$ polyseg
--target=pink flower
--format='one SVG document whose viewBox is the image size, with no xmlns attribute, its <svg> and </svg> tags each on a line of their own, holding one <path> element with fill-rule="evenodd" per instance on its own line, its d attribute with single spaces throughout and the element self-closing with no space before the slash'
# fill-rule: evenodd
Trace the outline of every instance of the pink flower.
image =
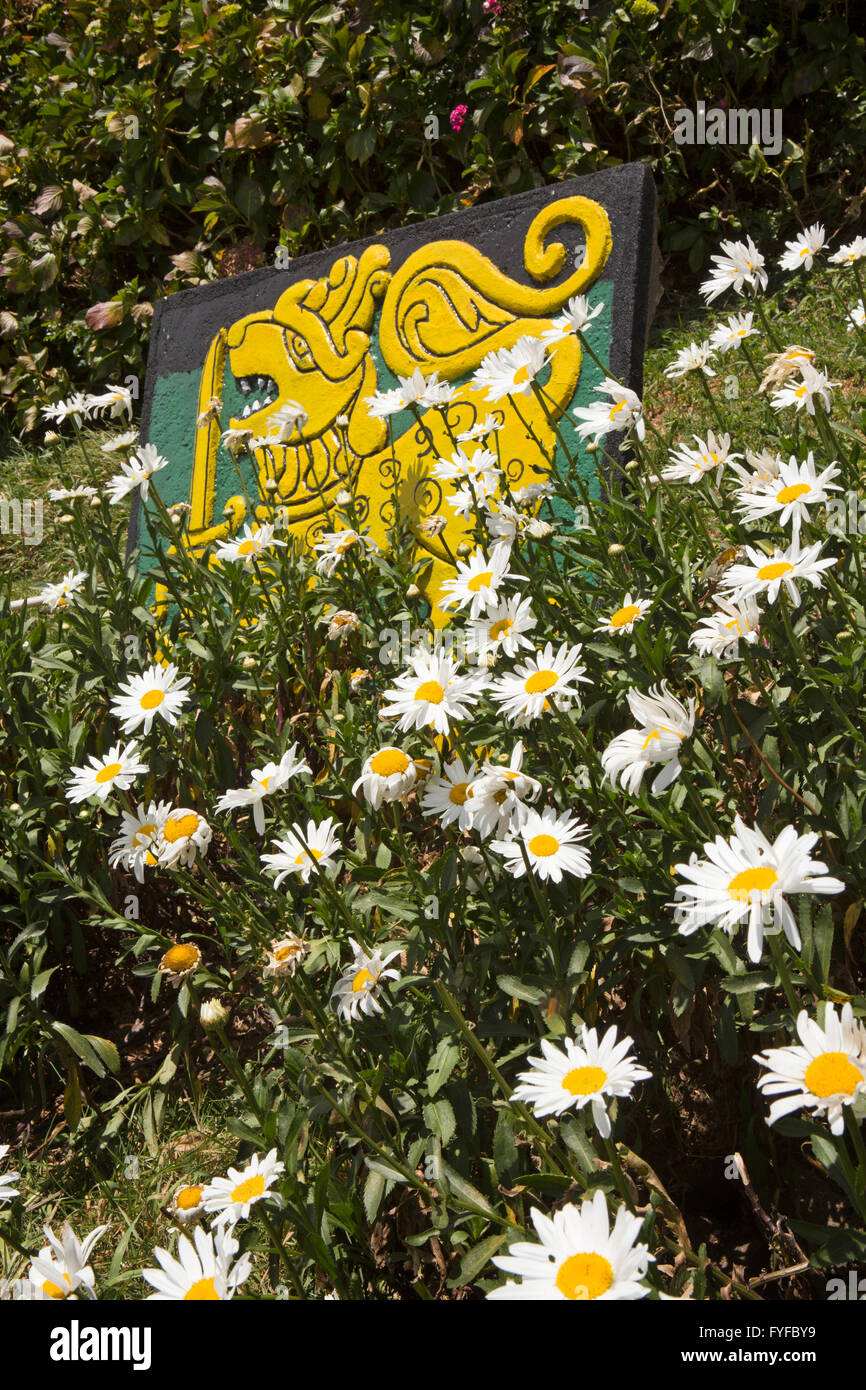
<svg viewBox="0 0 866 1390">
<path fill-rule="evenodd" d="M 498 17 L 502 15 L 502 6 L 499 0 L 484 0 L 483 7 L 483 11 L 488 14 L 492 14 Z"/>
<path fill-rule="evenodd" d="M 454 131 L 458 133 L 461 131 L 469 108 L 465 104 L 460 104 L 453 109 L 450 115 L 450 123 Z"/>
</svg>

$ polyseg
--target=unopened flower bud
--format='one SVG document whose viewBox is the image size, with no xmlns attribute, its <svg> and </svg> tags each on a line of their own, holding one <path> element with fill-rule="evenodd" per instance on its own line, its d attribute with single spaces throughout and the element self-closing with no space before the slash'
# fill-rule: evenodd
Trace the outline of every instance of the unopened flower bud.
<svg viewBox="0 0 866 1390">
<path fill-rule="evenodd" d="M 203 1001 L 200 1008 L 200 1019 L 205 1029 L 222 1025 L 228 1017 L 228 1011 L 218 998 L 214 997 Z"/>
</svg>

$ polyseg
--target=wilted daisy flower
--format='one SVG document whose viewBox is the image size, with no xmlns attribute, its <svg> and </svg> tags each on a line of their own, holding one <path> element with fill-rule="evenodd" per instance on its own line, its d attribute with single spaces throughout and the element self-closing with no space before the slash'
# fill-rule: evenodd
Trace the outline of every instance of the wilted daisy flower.
<svg viewBox="0 0 866 1390">
<path fill-rule="evenodd" d="M 72 418 L 78 429 L 88 417 L 89 409 L 86 396 L 78 391 L 65 401 L 58 401 L 41 407 L 42 413 L 45 419 L 59 425 L 68 418 Z"/>
<path fill-rule="evenodd" d="M 371 551 L 378 551 L 379 547 L 373 538 L 350 528 L 327 534 L 312 547 L 320 554 L 316 564 L 317 573 L 331 577 L 346 554 L 356 546 Z"/>
<path fill-rule="evenodd" d="M 506 581 L 524 582 L 522 577 L 511 573 L 508 568 L 509 555 L 494 551 L 488 560 L 480 551 L 473 554 L 466 563 L 457 560 L 457 576 L 442 582 L 439 604 L 444 609 L 455 607 L 462 610 L 468 606 L 470 619 L 477 619 L 481 613 L 499 606 L 498 588 Z"/>
<path fill-rule="evenodd" d="M 177 678 L 179 669 L 171 663 L 164 667 L 153 663 L 143 674 L 132 676 L 127 682 L 120 685 L 120 694 L 112 698 L 110 709 L 113 715 L 122 720 L 121 731 L 126 734 L 134 732 L 142 726 L 145 734 L 150 733 L 155 717 L 160 716 L 172 726 L 177 725 L 177 716 L 190 697 L 184 688 L 189 685 L 190 677 Z"/>
<path fill-rule="evenodd" d="M 845 884 L 829 875 L 825 863 L 811 859 L 810 852 L 820 837 L 815 833 L 800 835 L 788 825 L 772 844 L 758 827 L 749 830 L 738 816 L 733 836 L 727 841 L 721 836 L 703 846 L 707 858 L 701 861 L 694 852 L 687 864 L 675 864 L 676 872 L 690 881 L 677 886 L 674 906 L 680 933 L 689 936 L 701 926 L 715 925 L 732 935 L 739 922 L 748 919 L 747 953 L 751 962 L 760 962 L 765 931 L 783 931 L 796 951 L 801 947 L 800 934 L 785 895 L 795 893 L 835 894 L 844 890 Z"/>
<path fill-rule="evenodd" d="M 327 638 L 332 641 L 339 640 L 342 644 L 351 633 L 359 631 L 360 627 L 360 620 L 358 614 L 349 610 L 339 610 L 331 615 L 324 616 L 320 621 L 328 625 Z"/>
<path fill-rule="evenodd" d="M 261 858 L 269 872 L 275 872 L 274 888 L 278 887 L 287 876 L 294 874 L 299 875 L 303 883 L 308 883 L 313 872 L 319 873 L 337 867 L 334 855 L 341 847 L 333 828 L 334 820 L 330 816 L 318 825 L 310 818 L 304 831 L 299 823 L 295 823 L 283 838 L 272 841 L 278 852 L 274 854 L 263 854 Z"/>
<path fill-rule="evenodd" d="M 583 1027 L 579 1042 L 568 1038 L 563 1039 L 564 1051 L 545 1038 L 540 1042 L 543 1056 L 530 1058 L 531 1069 L 519 1074 L 520 1085 L 515 1088 L 511 1099 L 530 1103 L 537 1118 L 560 1114 L 571 1108 L 581 1109 L 591 1103 L 593 1121 L 602 1138 L 610 1137 L 611 1125 L 605 1098 L 629 1096 L 635 1083 L 649 1078 L 652 1074 L 628 1055 L 633 1042 L 630 1036 L 617 1041 L 617 1026 L 611 1026 L 600 1041 L 595 1029 Z"/>
<path fill-rule="evenodd" d="M 725 573 L 720 582 L 721 586 L 731 591 L 735 604 L 754 595 L 766 595 L 767 602 L 774 603 L 783 584 L 793 606 L 800 606 L 800 596 L 795 580 L 805 580 L 816 588 L 821 587 L 821 572 L 837 564 L 834 557 L 819 559 L 822 547 L 819 542 L 800 551 L 799 536 L 795 536 L 787 550 L 776 550 L 769 556 L 749 546 L 744 547 L 751 564 L 734 564 Z"/>
<path fill-rule="evenodd" d="M 284 1170 L 284 1163 L 276 1159 L 277 1149 L 273 1148 L 263 1157 L 256 1153 L 242 1171 L 229 1166 L 227 1177 L 218 1177 L 207 1184 L 202 1195 L 202 1206 L 207 1213 L 218 1213 L 212 1224 L 214 1229 L 222 1226 L 233 1227 L 239 1220 L 248 1218 L 252 1206 L 262 1200 L 282 1201 L 278 1193 L 270 1192 L 270 1188 Z"/>
<path fill-rule="evenodd" d="M 580 1204 L 568 1204 L 548 1218 L 535 1208 L 529 1213 L 541 1244 L 523 1241 L 510 1245 L 508 1256 L 493 1256 L 493 1264 L 507 1273 L 521 1276 L 521 1284 L 509 1279 L 505 1285 L 486 1294 L 489 1301 L 518 1299 L 568 1301 L 580 1300 L 631 1301 L 645 1297 L 651 1289 L 641 1282 L 651 1259 L 647 1246 L 634 1244 L 642 1224 L 641 1217 L 631 1215 L 624 1204 L 618 1207 L 614 1225 L 611 1231 L 605 1195 L 600 1189 Z"/>
<path fill-rule="evenodd" d="M 753 327 L 754 313 L 750 311 L 742 314 L 733 315 L 714 329 L 710 337 L 710 343 L 716 352 L 726 353 L 738 347 L 748 337 L 756 334 L 758 330 Z"/>
<path fill-rule="evenodd" d="M 740 504 L 740 510 L 749 520 L 757 521 L 776 514 L 781 525 L 791 522 L 794 536 L 799 534 L 801 522 L 809 519 L 809 508 L 829 501 L 829 491 L 840 491 L 839 487 L 830 481 L 841 473 L 834 464 L 817 473 L 813 455 L 810 450 L 805 461 L 799 463 L 794 455 L 785 463 L 781 464 L 777 478 L 737 494 Z"/>
<path fill-rule="evenodd" d="M 120 462 L 121 473 L 108 480 L 106 487 L 111 505 L 117 504 L 138 488 L 142 501 L 147 499 L 149 487 L 149 481 L 153 474 L 168 466 L 168 460 L 160 455 L 154 445 L 146 444 L 139 447 L 129 460 Z"/>
<path fill-rule="evenodd" d="M 422 646 L 416 649 L 410 657 L 409 672 L 396 677 L 394 687 L 385 691 L 383 697 L 391 703 L 380 711 L 380 718 L 399 717 L 399 729 L 404 732 L 432 725 L 438 734 L 448 734 L 451 720 L 460 720 L 468 717 L 472 705 L 476 704 L 485 679 L 482 675 L 464 676 L 458 674 L 458 661 L 452 653 L 438 645 L 432 650 Z"/>
<path fill-rule="evenodd" d="M 701 372 L 709 378 L 716 374 L 709 365 L 709 361 L 713 354 L 713 348 L 709 342 L 705 341 L 700 344 L 693 342 L 687 347 L 680 350 L 673 361 L 665 370 L 665 375 L 670 378 L 680 378 L 691 372 Z"/>
<path fill-rule="evenodd" d="M 521 648 L 533 649 L 533 643 L 525 634 L 534 630 L 537 621 L 532 609 L 531 600 L 515 596 L 499 603 L 485 615 L 470 623 L 466 642 L 477 659 L 502 654 L 513 658 Z"/>
<path fill-rule="evenodd" d="M 601 301 L 590 310 L 587 298 L 582 295 L 576 295 L 570 299 L 562 315 L 554 319 L 552 328 L 545 331 L 540 338 L 545 345 L 552 346 L 566 337 L 583 332 L 589 323 L 603 311 L 604 305 Z"/>
<path fill-rule="evenodd" d="M 469 831 L 473 824 L 473 805 L 469 798 L 470 789 L 477 774 L 477 767 L 475 762 L 467 769 L 461 757 L 456 757 L 442 767 L 442 775 L 431 777 L 426 783 L 421 802 L 422 814 L 427 817 L 438 816 L 443 829 L 456 821 L 459 831 Z"/>
<path fill-rule="evenodd" d="M 306 945 L 303 939 L 290 930 L 285 936 L 272 940 L 270 948 L 265 950 L 265 964 L 263 972 L 264 977 L 274 976 L 279 977 L 287 973 L 293 977 L 306 952 Z"/>
<path fill-rule="evenodd" d="M 524 334 L 513 346 L 488 353 L 474 373 L 471 382 L 473 389 L 486 389 L 488 400 L 494 403 L 506 396 L 529 394 L 535 378 L 547 363 L 547 348 L 540 338 Z"/>
<path fill-rule="evenodd" d="M 781 269 L 793 272 L 801 268 L 811 270 L 814 257 L 823 249 L 826 239 L 825 229 L 816 223 L 785 245 L 785 251 L 778 262 Z"/>
<path fill-rule="evenodd" d="M 846 331 L 849 333 L 859 327 L 866 327 L 866 307 L 861 297 L 857 302 L 852 309 L 845 317 L 846 325 Z"/>
<path fill-rule="evenodd" d="M 478 892 L 489 877 L 489 871 L 482 852 L 474 845 L 461 845 L 458 850 L 459 857 L 467 867 L 467 872 L 465 878 L 465 885 L 469 892 Z"/>
<path fill-rule="evenodd" d="M 252 430 L 244 428 L 229 428 L 221 433 L 221 441 L 231 456 L 236 459 L 243 448 L 250 448 L 254 435 Z"/>
<path fill-rule="evenodd" d="M 233 1266 L 231 1261 L 241 1247 L 227 1230 L 207 1231 L 200 1227 L 194 1231 L 194 1244 L 181 1234 L 178 1239 L 177 1258 L 158 1246 L 153 1252 L 160 1268 L 142 1269 L 142 1278 L 158 1291 L 148 1296 L 146 1301 L 216 1301 L 230 1299 L 250 1274 L 252 1256 L 245 1254 Z"/>
<path fill-rule="evenodd" d="M 528 534 L 535 518 L 500 499 L 491 502 L 488 498 L 484 503 L 484 522 L 488 535 L 494 543 L 491 553 L 492 558 L 498 558 L 507 564 L 510 554 L 510 550 L 517 538 Z"/>
<path fill-rule="evenodd" d="M 710 303 L 728 288 L 733 288 L 737 294 L 742 293 L 745 284 L 766 289 L 768 277 L 764 267 L 764 258 L 750 237 L 744 242 L 721 241 L 722 255 L 711 256 L 714 266 L 708 279 L 701 284 L 700 292 Z"/>
<path fill-rule="evenodd" d="M 588 683 L 588 678 L 583 673 L 586 668 L 578 664 L 582 649 L 580 644 L 570 647 L 564 642 L 556 654 L 549 641 L 543 650 L 538 650 L 527 660 L 516 667 L 514 671 L 493 681 L 490 687 L 491 698 L 501 706 L 503 714 L 514 724 L 522 727 L 539 717 L 553 706 L 560 710 L 579 697 L 576 683 Z"/>
<path fill-rule="evenodd" d="M 67 606 L 68 596 L 80 589 L 86 581 L 88 576 L 86 571 L 76 572 L 71 569 L 59 583 L 45 586 L 39 593 L 38 598 L 40 602 L 48 607 L 50 612 L 55 612 Z"/>
<path fill-rule="evenodd" d="M 547 807 L 542 813 L 529 809 L 519 825 L 513 827 L 511 835 L 506 839 L 490 841 L 490 849 L 504 858 L 507 870 L 516 879 L 526 874 L 525 851 L 531 870 L 543 881 L 561 882 L 564 872 L 583 878 L 589 875 L 590 869 L 589 855 L 576 842 L 587 837 L 588 827 L 568 813 L 557 816 L 555 809 Z"/>
<path fill-rule="evenodd" d="M 798 412 L 804 407 L 809 415 L 815 415 L 815 398 L 819 399 L 829 414 L 832 404 L 832 388 L 839 386 L 840 382 L 831 382 L 825 374 L 804 362 L 800 368 L 801 381 L 785 385 L 771 397 L 771 404 L 776 411 L 792 404 Z"/>
<path fill-rule="evenodd" d="M 746 449 L 746 459 L 749 469 L 736 462 L 731 462 L 731 470 L 740 481 L 739 491 L 743 493 L 751 493 L 778 478 L 783 461 L 781 455 L 765 449 L 758 454 Z"/>
<path fill-rule="evenodd" d="M 17 1171 L 8 1170 L 0 1175 L 0 1204 L 10 1200 L 14 1197 L 20 1195 L 20 1191 L 10 1185 L 21 1176 Z M 7 1144 L 1 1144 L 0 1149 L 0 1161 L 4 1161 L 11 1147 Z"/>
<path fill-rule="evenodd" d="M 202 1199 L 204 1185 L 185 1185 L 178 1188 L 164 1212 L 172 1222 L 181 1226 L 185 1226 L 195 1223 L 205 1214 Z"/>
<path fill-rule="evenodd" d="M 98 1226 L 80 1243 L 69 1223 L 65 1223 L 60 1241 L 56 1238 L 49 1225 L 42 1226 L 48 1243 L 30 1263 L 29 1282 L 44 1295 L 55 1300 L 79 1297 L 79 1293 L 90 1300 L 95 1298 L 95 1275 L 88 1263 L 89 1256 L 98 1241 L 109 1228 L 107 1224 Z"/>
<path fill-rule="evenodd" d="M 458 444 L 470 442 L 496 432 L 503 425 L 504 419 L 500 411 L 486 416 L 464 431 L 456 435 L 456 440 Z"/>
<path fill-rule="evenodd" d="M 596 402 L 586 408 L 575 408 L 572 412 L 579 422 L 575 432 L 582 438 L 593 437 L 596 442 L 610 433 L 622 430 L 634 429 L 637 438 L 642 441 L 645 436 L 642 401 L 634 392 L 609 378 L 605 378 L 595 390 L 606 393 L 611 398 L 610 402 Z"/>
<path fill-rule="evenodd" d="M 180 807 L 172 810 L 161 827 L 154 851 L 160 864 L 169 867 L 179 864 L 187 868 L 193 867 L 197 855 L 206 856 L 212 837 L 212 830 L 203 817 L 192 808 Z"/>
<path fill-rule="evenodd" d="M 759 385 L 759 392 L 764 392 L 769 385 L 778 385 L 799 374 L 804 365 L 814 366 L 815 353 L 802 345 L 792 345 L 777 354 L 767 354 L 770 364 Z"/>
<path fill-rule="evenodd" d="M 827 1003 L 823 1028 L 803 1010 L 797 1017 L 797 1030 L 802 1044 L 767 1050 L 753 1059 L 768 1071 L 758 1082 L 759 1088 L 768 1095 L 782 1097 L 771 1102 L 768 1120 L 769 1125 L 797 1109 L 807 1108 L 817 1116 L 826 1115 L 832 1133 L 838 1136 L 844 1132 L 844 1106 L 853 1104 L 866 1090 L 866 1030 L 860 1021 L 855 1020 L 851 1003 L 846 1001 L 838 1018 L 833 1003 Z"/>
<path fill-rule="evenodd" d="M 748 644 L 756 644 L 759 634 L 758 627 L 760 612 L 755 598 L 746 598 L 735 604 L 718 595 L 716 601 L 719 606 L 716 612 L 702 619 L 700 624 L 689 637 L 689 645 L 695 647 L 702 656 L 712 655 L 719 659 L 736 655 L 738 642 L 741 637 Z"/>
<path fill-rule="evenodd" d="M 484 839 L 493 834 L 503 837 L 515 831 L 526 819 L 529 805 L 536 801 L 541 791 L 541 783 L 523 771 L 524 747 L 522 741 L 518 741 L 512 751 L 508 765 L 493 763 L 489 758 L 469 788 L 469 801 L 473 818 L 473 826 Z"/>
<path fill-rule="evenodd" d="M 78 486 L 71 489 L 64 488 L 56 489 L 50 489 L 48 495 L 50 501 L 63 501 L 94 498 L 99 495 L 97 488 L 86 486 Z"/>
<path fill-rule="evenodd" d="M 115 790 L 128 790 L 137 776 L 148 772 L 147 765 L 139 760 L 137 743 L 133 741 L 124 747 L 119 743 L 112 746 L 106 754 L 99 758 L 91 755 L 88 766 L 75 767 L 71 769 L 73 775 L 66 792 L 67 799 L 74 804 L 84 801 L 95 795 L 102 801 Z"/>
<path fill-rule="evenodd" d="M 383 1010 L 376 997 L 384 979 L 399 979 L 399 971 L 386 968 L 391 960 L 400 954 L 399 950 L 392 951 L 388 956 L 383 958 L 380 949 L 369 954 L 352 938 L 348 938 L 354 954 L 354 959 L 335 986 L 330 999 L 331 1006 L 335 1008 L 339 1017 L 346 1022 L 357 1019 L 361 1013 L 366 1015 L 381 1014 Z"/>
<path fill-rule="evenodd" d="M 182 942 L 172 946 L 162 956 L 157 968 L 159 973 L 164 975 L 171 984 L 178 986 L 185 982 L 199 967 L 202 961 L 202 952 L 194 942 Z"/>
<path fill-rule="evenodd" d="M 354 796 L 359 787 L 363 788 L 364 795 L 374 810 L 378 810 L 384 802 L 398 801 L 412 790 L 417 780 L 417 769 L 413 760 L 399 748 L 387 745 L 369 756 L 364 764 L 361 775 L 354 784 L 352 790 Z"/>
<path fill-rule="evenodd" d="M 138 442 L 138 431 L 133 429 L 125 432 L 113 437 L 101 446 L 101 451 L 107 453 L 118 452 L 129 448 Z"/>
<path fill-rule="evenodd" d="M 866 237 L 858 236 L 849 243 L 842 245 L 836 252 L 829 256 L 829 262 L 840 265 L 851 265 L 866 256 Z"/>
<path fill-rule="evenodd" d="M 625 597 L 622 605 L 593 630 L 597 632 L 603 632 L 614 636 L 623 631 L 631 633 L 636 622 L 641 621 L 651 606 L 651 601 L 639 599 L 635 601 L 630 591 Z"/>
<path fill-rule="evenodd" d="M 258 525 L 253 529 L 247 523 L 239 540 L 218 543 L 215 552 L 217 558 L 221 561 L 242 561 L 247 567 L 273 547 L 285 547 L 286 543 L 275 536 L 273 524 Z"/>
<path fill-rule="evenodd" d="M 286 399 L 278 409 L 267 417 L 267 424 L 274 440 L 282 444 L 288 443 L 294 436 L 296 432 L 300 433 L 306 426 L 308 419 L 307 411 L 301 405 L 294 401 Z"/>
<path fill-rule="evenodd" d="M 292 778 L 303 774 L 311 775 L 311 770 L 305 759 L 298 756 L 298 745 L 296 741 L 281 757 L 279 763 L 269 762 L 252 772 L 249 787 L 228 791 L 221 796 L 216 806 L 217 813 L 252 805 L 255 828 L 260 835 L 265 833 L 265 821 L 263 805 L 265 798 L 284 788 Z"/>
<path fill-rule="evenodd" d="M 157 865 L 156 852 L 159 846 L 159 835 L 171 809 L 171 803 L 159 801 L 159 803 L 141 804 L 136 808 L 135 815 L 123 810 L 120 833 L 111 844 L 109 854 L 109 865 L 114 868 L 121 866 L 134 872 L 137 882 L 144 883 L 144 867 Z"/>
<path fill-rule="evenodd" d="M 680 773 L 679 753 L 683 741 L 693 733 L 695 700 L 690 697 L 688 709 L 669 690 L 665 681 L 659 686 L 653 686 L 647 695 L 633 688 L 627 694 L 630 709 L 639 726 L 614 738 L 601 756 L 605 775 L 614 783 L 618 780 L 630 795 L 636 795 L 650 764 L 663 764 L 652 785 L 652 793 L 657 794 L 667 789 Z"/>
<path fill-rule="evenodd" d="M 726 433 L 716 437 L 713 431 L 709 431 L 705 440 L 693 434 L 697 448 L 683 446 L 670 452 L 671 465 L 662 470 L 662 478 L 666 481 L 683 481 L 696 484 L 708 473 L 716 468 L 716 486 L 720 483 L 725 466 L 733 460 L 742 458 L 742 454 L 730 452 L 730 435 Z"/>
</svg>

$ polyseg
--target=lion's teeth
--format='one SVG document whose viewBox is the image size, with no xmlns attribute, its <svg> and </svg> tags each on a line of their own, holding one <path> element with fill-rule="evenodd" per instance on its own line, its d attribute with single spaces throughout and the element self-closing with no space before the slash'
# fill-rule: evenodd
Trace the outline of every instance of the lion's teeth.
<svg viewBox="0 0 866 1390">
<path fill-rule="evenodd" d="M 242 414 L 242 418 L 246 418 L 250 413 L 250 407 L 247 403 L 244 407 Z"/>
</svg>

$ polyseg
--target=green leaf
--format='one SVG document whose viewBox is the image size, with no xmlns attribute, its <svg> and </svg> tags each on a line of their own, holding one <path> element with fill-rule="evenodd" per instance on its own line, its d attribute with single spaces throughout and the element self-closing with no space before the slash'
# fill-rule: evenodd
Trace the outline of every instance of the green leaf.
<svg viewBox="0 0 866 1390">
<path fill-rule="evenodd" d="M 460 1047 L 452 1040 L 446 1037 L 439 1044 L 432 1057 L 427 1075 L 427 1084 L 428 1092 L 431 1098 L 446 1083 L 460 1058 Z"/>
<path fill-rule="evenodd" d="M 82 1114 L 82 1104 L 79 1077 L 77 1067 L 73 1067 L 66 1087 L 64 1091 L 63 1102 L 64 1115 L 70 1130 L 74 1132 L 77 1128 Z"/>
<path fill-rule="evenodd" d="M 365 1157 L 364 1162 L 368 1169 L 372 1172 L 380 1175 L 390 1181 L 404 1184 L 407 1180 L 401 1173 L 387 1164 L 377 1159 Z"/>
<path fill-rule="evenodd" d="M 506 1181 L 516 1167 L 518 1159 L 518 1153 L 514 1135 L 515 1118 L 509 1110 L 502 1108 L 499 1113 L 494 1133 L 493 1144 L 493 1157 L 496 1174 L 502 1184 Z"/>
<path fill-rule="evenodd" d="M 386 1189 L 386 1180 L 381 1172 L 369 1170 L 365 1181 L 363 1195 L 363 1205 L 368 1222 L 372 1224 L 375 1220 Z"/>
<path fill-rule="evenodd" d="M 80 1059 L 100 1077 L 104 1077 L 106 1073 L 105 1066 L 97 1053 L 86 1036 L 82 1035 L 69 1025 L 55 1021 L 53 1025 L 54 1029 Z"/>
<path fill-rule="evenodd" d="M 477 1277 L 497 1252 L 509 1238 L 507 1232 L 489 1237 L 465 1252 L 462 1258 L 458 1273 L 447 1281 L 448 1287 L 459 1287 L 467 1284 Z"/>
<path fill-rule="evenodd" d="M 564 1117 L 560 1124 L 560 1130 L 562 1137 L 570 1151 L 574 1153 L 581 1169 L 588 1177 L 598 1171 L 596 1155 L 591 1143 L 576 1116 L 570 1115 Z"/>
<path fill-rule="evenodd" d="M 346 141 L 345 149 L 350 159 L 356 160 L 360 163 L 365 163 L 374 153 L 376 146 L 376 130 L 369 125 L 353 131 Z"/>
<path fill-rule="evenodd" d="M 430 1131 L 439 1138 L 445 1147 L 456 1132 L 456 1120 L 453 1108 L 448 1100 L 443 1097 L 423 1105 L 423 1112 L 425 1123 Z"/>
<path fill-rule="evenodd" d="M 442 1159 L 440 1163 L 440 1170 L 447 1183 L 452 1195 L 456 1196 L 469 1207 L 490 1217 L 495 1217 L 495 1212 L 483 1194 L 452 1168 Z"/>
<path fill-rule="evenodd" d="M 508 996 L 539 1006 L 547 997 L 545 990 L 529 985 L 513 976 L 507 975 L 497 976 L 497 986 Z"/>
<path fill-rule="evenodd" d="M 104 1038 L 94 1035 L 85 1035 L 87 1040 L 103 1062 L 114 1075 L 120 1071 L 120 1057 L 115 1044 Z"/>
</svg>

